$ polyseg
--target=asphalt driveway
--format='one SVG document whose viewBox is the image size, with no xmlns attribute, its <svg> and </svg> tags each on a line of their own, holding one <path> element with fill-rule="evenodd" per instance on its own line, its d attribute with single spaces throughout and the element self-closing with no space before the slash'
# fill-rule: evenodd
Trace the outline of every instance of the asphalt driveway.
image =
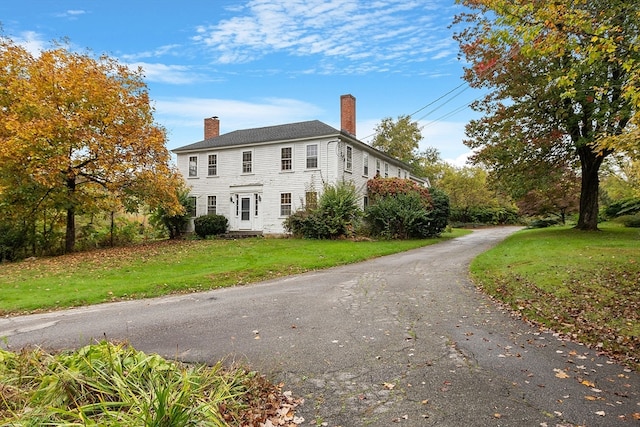
<svg viewBox="0 0 640 427">
<path fill-rule="evenodd" d="M 470 235 L 431 246 L 352 265 L 246 286 L 188 295 L 102 305 L 45 314 L 0 319 L 0 337 L 4 337 L 3 348 L 15 349 L 32 344 L 53 348 L 77 347 L 100 339 L 127 340 L 137 349 L 189 362 L 240 361 L 285 384 L 285 389 L 306 400 L 296 414 L 305 418 L 304 425 L 351 426 L 607 426 L 638 426 L 640 421 L 633 416 L 640 413 L 640 375 L 587 348 L 529 326 L 477 291 L 467 278 L 469 261 L 517 229 L 508 227 L 477 230 Z"/>
</svg>

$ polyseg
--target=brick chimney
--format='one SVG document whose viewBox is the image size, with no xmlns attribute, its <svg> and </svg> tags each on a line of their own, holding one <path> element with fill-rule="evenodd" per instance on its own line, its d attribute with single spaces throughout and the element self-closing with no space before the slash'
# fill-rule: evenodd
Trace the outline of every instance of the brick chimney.
<svg viewBox="0 0 640 427">
<path fill-rule="evenodd" d="M 355 97 L 349 94 L 345 94 L 340 97 L 341 117 L 341 130 L 349 133 L 354 136 L 356 135 L 356 102 Z"/>
<path fill-rule="evenodd" d="M 214 138 L 219 136 L 219 128 L 220 124 L 217 116 L 212 116 L 214 117 L 204 119 L 204 139 Z"/>
</svg>

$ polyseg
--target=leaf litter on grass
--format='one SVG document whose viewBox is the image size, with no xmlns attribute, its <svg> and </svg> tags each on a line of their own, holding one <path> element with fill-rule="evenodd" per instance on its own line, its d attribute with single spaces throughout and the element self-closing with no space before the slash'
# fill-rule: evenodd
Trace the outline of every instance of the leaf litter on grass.
<svg viewBox="0 0 640 427">
<path fill-rule="evenodd" d="M 496 280 L 493 287 L 488 292 L 507 304 L 525 319 L 561 333 L 608 354 L 616 359 L 640 369 L 640 286 L 640 268 L 635 268 L 622 271 L 603 266 L 595 272 L 591 271 L 587 274 L 575 273 L 550 290 L 543 289 L 524 277 L 514 274 L 508 275 Z"/>
</svg>

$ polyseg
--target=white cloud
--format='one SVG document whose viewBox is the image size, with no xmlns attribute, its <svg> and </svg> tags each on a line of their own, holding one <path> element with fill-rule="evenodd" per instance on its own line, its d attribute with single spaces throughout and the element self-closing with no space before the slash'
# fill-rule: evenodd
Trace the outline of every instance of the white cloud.
<svg viewBox="0 0 640 427">
<path fill-rule="evenodd" d="M 203 77 L 192 71 L 190 67 L 181 65 L 170 65 L 158 63 L 134 62 L 126 64 L 129 68 L 134 69 L 141 67 L 146 80 L 152 82 L 175 84 L 187 84 L 203 81 Z"/>
<path fill-rule="evenodd" d="M 137 61 L 142 59 L 149 58 L 159 57 L 167 55 L 178 55 L 182 46 L 179 44 L 171 44 L 167 45 L 161 46 L 153 50 L 146 51 L 140 52 L 133 54 L 126 54 L 121 56 L 122 59 L 128 61 Z"/>
<path fill-rule="evenodd" d="M 156 119 L 171 131 L 180 129 L 181 135 L 174 133 L 172 140 L 180 141 L 177 144 L 187 144 L 202 139 L 204 118 L 214 116 L 220 117 L 220 133 L 225 133 L 240 129 L 268 126 L 316 119 L 323 112 L 315 105 L 293 99 L 283 98 L 269 98 L 252 101 L 243 101 L 227 99 L 207 98 L 183 98 L 161 99 L 155 101 Z"/>
<path fill-rule="evenodd" d="M 45 42 L 40 34 L 33 31 L 24 31 L 17 36 L 13 38 L 14 43 L 23 47 L 33 56 L 39 56 L 42 51 L 47 49 L 48 42 Z"/>
<path fill-rule="evenodd" d="M 67 10 L 64 12 L 56 14 L 55 16 L 59 18 L 67 18 L 71 20 L 79 19 L 78 18 L 78 17 L 87 13 L 85 10 L 82 10 L 77 9 L 73 10 Z"/>
<path fill-rule="evenodd" d="M 442 159 L 457 166 L 463 166 L 468 156 L 472 154 L 470 150 L 463 145 L 463 141 L 466 139 L 465 130 L 466 122 L 440 121 L 434 122 L 419 122 L 422 127 L 422 133 L 423 139 L 420 145 L 420 149 L 423 150 L 428 147 L 435 147 L 440 153 Z"/>
<path fill-rule="evenodd" d="M 362 68 L 351 62 L 365 60 L 375 64 L 384 61 L 394 61 L 394 66 L 399 67 L 405 62 L 425 61 L 430 57 L 442 58 L 451 55 L 453 42 L 446 27 L 447 23 L 436 23 L 433 19 L 432 5 L 428 1 L 382 0 L 374 2 L 356 0 L 253 0 L 236 16 L 219 22 L 214 25 L 198 27 L 194 40 L 210 48 L 219 63 L 245 63 L 257 60 L 269 54 L 280 53 L 297 56 L 317 55 L 350 65 L 349 72 L 357 72 Z M 344 72 L 345 66 L 332 67 L 331 72 L 340 71 Z M 376 68 L 367 65 L 368 72 Z M 416 20 L 415 15 L 424 17 Z"/>
</svg>

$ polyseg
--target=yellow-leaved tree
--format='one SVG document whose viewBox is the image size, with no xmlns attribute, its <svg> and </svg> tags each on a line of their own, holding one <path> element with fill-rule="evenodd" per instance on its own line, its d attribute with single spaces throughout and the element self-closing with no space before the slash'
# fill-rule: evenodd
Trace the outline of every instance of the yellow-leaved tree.
<svg viewBox="0 0 640 427">
<path fill-rule="evenodd" d="M 66 253 L 74 250 L 76 234 L 75 219 L 77 214 L 108 212 L 116 208 L 134 210 L 143 205 L 153 208 L 162 206 L 168 212 L 178 214 L 183 209 L 175 194 L 183 182 L 178 172 L 171 166 L 164 128 L 155 123 L 147 89 L 141 70 L 132 70 L 105 55 L 95 59 L 88 54 L 74 53 L 61 46 L 33 55 L 9 39 L 0 38 L 0 207 L 5 217 L 26 226 L 38 223 L 50 228 L 64 222 Z"/>
</svg>

